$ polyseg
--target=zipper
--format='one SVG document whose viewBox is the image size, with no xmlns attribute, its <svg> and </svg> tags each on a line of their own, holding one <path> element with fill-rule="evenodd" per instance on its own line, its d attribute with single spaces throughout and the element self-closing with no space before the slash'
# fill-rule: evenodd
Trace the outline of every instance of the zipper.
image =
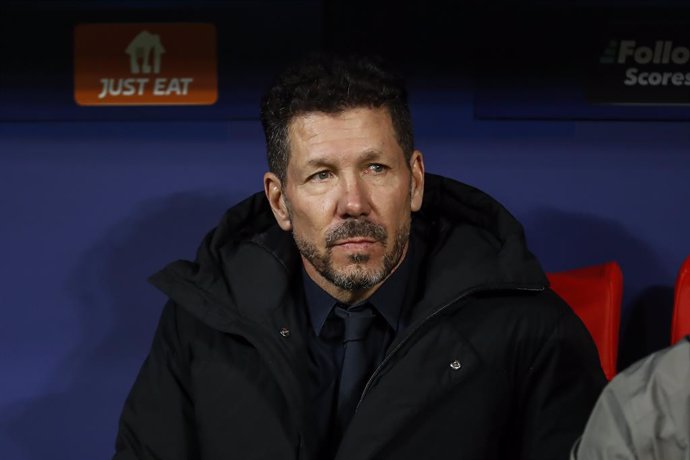
<svg viewBox="0 0 690 460">
<path fill-rule="evenodd" d="M 394 355 L 425 325 L 452 305 L 478 292 L 491 291 L 512 290 L 538 292 L 546 290 L 545 286 L 532 288 L 526 287 L 500 287 L 479 286 L 469 289 L 461 293 L 453 299 L 440 307 L 419 322 L 415 326 L 396 346 L 382 361 L 373 372 L 369 378 L 363 390 L 359 400 L 355 408 L 356 413 L 366 394 L 369 390 L 372 383 L 375 378 L 381 371 L 391 360 Z"/>
</svg>

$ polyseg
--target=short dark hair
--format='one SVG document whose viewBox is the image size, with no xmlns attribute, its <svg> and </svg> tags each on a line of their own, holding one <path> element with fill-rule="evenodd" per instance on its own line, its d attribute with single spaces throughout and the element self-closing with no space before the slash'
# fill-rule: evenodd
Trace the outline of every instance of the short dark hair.
<svg viewBox="0 0 690 460">
<path fill-rule="evenodd" d="M 336 114 L 352 108 L 366 107 L 371 108 L 385 107 L 390 115 L 397 140 L 408 162 L 414 149 L 413 129 L 404 80 L 396 73 L 385 68 L 380 58 L 349 55 L 318 54 L 310 56 L 283 71 L 262 98 L 261 109 L 261 119 L 266 139 L 269 170 L 277 175 L 281 182 L 285 180 L 289 157 L 288 126 L 295 116 L 313 112 Z"/>
</svg>

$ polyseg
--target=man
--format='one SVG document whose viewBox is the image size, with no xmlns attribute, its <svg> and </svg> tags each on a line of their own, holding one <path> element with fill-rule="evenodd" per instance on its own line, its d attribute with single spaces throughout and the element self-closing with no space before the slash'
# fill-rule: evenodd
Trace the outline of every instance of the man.
<svg viewBox="0 0 690 460">
<path fill-rule="evenodd" d="M 573 449 L 571 459 L 602 460 L 608 459 L 683 460 L 690 458 L 690 335 L 674 345 L 651 354 L 630 366 L 617 375 L 604 389 L 592 412 L 583 435 Z"/>
<path fill-rule="evenodd" d="M 400 80 L 373 61 L 360 58 L 325 57 L 308 60 L 286 71 L 264 97 L 262 112 L 270 170 L 264 177 L 264 190 L 234 207 L 205 239 L 194 262 L 175 262 L 152 279 L 170 298 L 150 352 L 123 410 L 115 459 L 404 459 L 408 458 L 517 459 L 566 459 L 604 382 L 594 344 L 580 321 L 550 289 L 537 261 L 526 248 L 521 225 L 498 203 L 476 189 L 435 175 L 425 175 L 422 153 L 415 149 L 405 89 Z"/>
</svg>

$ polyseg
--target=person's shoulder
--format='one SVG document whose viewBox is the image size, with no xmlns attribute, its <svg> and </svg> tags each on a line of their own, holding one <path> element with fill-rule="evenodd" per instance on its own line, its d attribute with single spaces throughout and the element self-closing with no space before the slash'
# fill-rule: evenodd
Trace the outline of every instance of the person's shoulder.
<svg viewBox="0 0 690 460">
<path fill-rule="evenodd" d="M 167 343 L 174 343 L 180 346 L 180 344 L 187 343 L 199 338 L 218 334 L 219 330 L 217 322 L 211 314 L 204 316 L 201 313 L 201 309 L 193 310 L 181 305 L 170 299 L 164 307 L 160 317 L 158 328 L 158 335 L 163 334 L 167 339 Z"/>
<path fill-rule="evenodd" d="M 638 397 L 654 397 L 648 392 L 662 390 L 666 393 L 671 393 L 679 391 L 690 393 L 690 388 L 687 384 L 690 380 L 690 341 L 686 338 L 673 345 L 654 352 L 632 364 L 623 370 L 610 382 L 608 391 L 617 393 L 621 397 L 627 398 Z"/>
<path fill-rule="evenodd" d="M 488 359 L 495 359 L 499 362 L 510 362 L 517 375 L 536 375 L 545 376 L 559 374 L 558 379 L 575 378 L 591 388 L 592 404 L 603 385 L 604 377 L 595 345 L 584 324 L 568 305 L 549 288 L 539 290 L 507 290 L 503 292 L 487 293 L 456 322 L 462 330 Z"/>
<path fill-rule="evenodd" d="M 688 441 L 687 437 L 690 421 L 687 409 L 690 403 L 690 343 L 686 338 L 678 343 L 650 354 L 624 369 L 610 381 L 601 394 L 579 444 L 573 451 L 571 459 L 602 458 L 616 451 L 626 453 L 619 458 L 631 458 L 638 453 L 655 451 L 660 459 L 685 458 L 681 451 Z"/>
<path fill-rule="evenodd" d="M 459 322 L 464 329 L 474 328 L 491 331 L 492 335 L 504 337 L 512 344 L 527 344 L 535 353 L 547 346 L 557 346 L 565 344 L 569 346 L 590 349 L 591 339 L 583 323 L 570 307 L 550 289 L 546 288 L 542 290 L 507 290 L 478 294 L 474 303 L 468 302 L 466 311 L 460 313 Z M 467 333 L 474 334 L 474 330 Z"/>
<path fill-rule="evenodd" d="M 506 315 L 516 319 L 520 318 L 535 324 L 553 325 L 560 322 L 565 318 L 572 317 L 574 313 L 567 303 L 563 300 L 549 288 L 542 289 L 521 289 L 490 291 L 478 294 L 478 298 L 486 304 L 488 308 L 499 314 Z"/>
</svg>

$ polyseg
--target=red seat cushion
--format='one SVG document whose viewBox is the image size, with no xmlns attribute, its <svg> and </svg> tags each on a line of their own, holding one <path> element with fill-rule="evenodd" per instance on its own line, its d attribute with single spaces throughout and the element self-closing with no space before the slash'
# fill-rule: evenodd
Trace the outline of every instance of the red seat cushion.
<svg viewBox="0 0 690 460">
<path fill-rule="evenodd" d="M 674 307 L 671 329 L 671 343 L 674 344 L 683 337 L 690 334 L 690 257 L 687 257 L 681 267 L 677 277 L 675 286 Z"/>
<path fill-rule="evenodd" d="M 616 374 L 618 344 L 623 283 L 622 271 L 616 262 L 609 262 L 599 265 L 547 274 L 552 289 L 567 302 L 583 322 L 589 331 L 597 347 L 603 371 L 609 380 Z"/>
</svg>

